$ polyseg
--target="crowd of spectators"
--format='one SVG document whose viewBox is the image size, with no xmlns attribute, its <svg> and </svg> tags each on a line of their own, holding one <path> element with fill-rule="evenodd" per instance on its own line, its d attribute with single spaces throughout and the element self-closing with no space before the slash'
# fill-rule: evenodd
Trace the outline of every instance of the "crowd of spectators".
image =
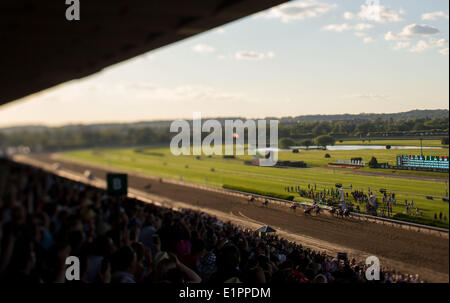
<svg viewBox="0 0 450 303">
<path fill-rule="evenodd" d="M 53 175 L 42 170 L 0 159 L 0 278 L 1 282 L 36 283 L 65 282 L 66 260 L 71 255 L 80 259 L 80 280 L 74 283 L 219 283 L 230 282 L 263 283 L 368 283 L 365 276 L 366 265 L 353 259 L 342 259 L 303 247 L 297 243 L 290 242 L 273 234 L 264 235 L 223 222 L 207 214 L 188 210 L 174 210 L 127 198 L 120 199 L 109 197 L 105 191 Z M 382 268 L 379 283 L 418 283 L 423 282 L 419 275 L 406 275 Z"/>
</svg>

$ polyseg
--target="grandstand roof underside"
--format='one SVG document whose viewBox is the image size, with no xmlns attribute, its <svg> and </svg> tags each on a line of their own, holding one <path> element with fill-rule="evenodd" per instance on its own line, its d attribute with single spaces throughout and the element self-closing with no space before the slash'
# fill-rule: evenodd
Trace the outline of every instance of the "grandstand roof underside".
<svg viewBox="0 0 450 303">
<path fill-rule="evenodd" d="M 287 1 L 285 0 L 115 0 L 80 0 L 81 21 L 66 21 L 65 14 L 67 7 L 64 0 L 1 0 L 0 5 L 0 105 L 10 102 L 70 80 L 82 78 L 102 70 L 106 67 L 230 22 Z"/>
</svg>

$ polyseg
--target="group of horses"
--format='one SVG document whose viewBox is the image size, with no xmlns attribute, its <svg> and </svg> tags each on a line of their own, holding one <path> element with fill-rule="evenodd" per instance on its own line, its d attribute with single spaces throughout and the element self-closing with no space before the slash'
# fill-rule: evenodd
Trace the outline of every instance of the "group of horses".
<svg viewBox="0 0 450 303">
<path fill-rule="evenodd" d="M 268 199 L 264 199 L 263 203 L 262 201 L 262 206 L 267 208 L 269 204 L 269 203 Z M 248 201 L 249 205 L 251 203 L 254 203 L 256 199 L 252 196 L 249 196 Z"/>
<path fill-rule="evenodd" d="M 338 217 L 345 218 L 343 217 L 348 218 L 350 215 L 350 211 L 348 209 L 344 209 L 340 208 L 336 209 L 337 208 L 332 207 L 330 211 L 330 212 L 333 216 L 336 215 Z"/>
<path fill-rule="evenodd" d="M 331 207 L 330 212 L 333 216 L 344 218 L 348 218 L 350 215 L 350 211 L 347 209 L 337 208 Z M 308 216 L 317 215 L 315 216 L 320 215 L 322 209 L 319 205 L 315 204 L 316 205 L 306 207 L 303 211 L 305 215 L 310 215 Z M 291 210 L 295 212 L 298 206 L 298 204 L 297 203 L 293 203 L 290 207 Z M 262 207 L 268 207 L 269 203 L 268 199 L 264 199 L 262 203 Z M 254 202 L 256 201 L 255 197 L 251 196 L 249 196 L 248 201 L 249 204 Z"/>
</svg>

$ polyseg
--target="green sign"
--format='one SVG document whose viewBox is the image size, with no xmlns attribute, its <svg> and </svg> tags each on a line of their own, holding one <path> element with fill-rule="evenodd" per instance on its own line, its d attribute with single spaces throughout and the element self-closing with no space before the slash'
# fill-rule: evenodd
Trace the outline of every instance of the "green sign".
<svg viewBox="0 0 450 303">
<path fill-rule="evenodd" d="M 108 195 L 115 196 L 126 196 L 127 194 L 128 180 L 128 175 L 126 174 L 116 174 L 110 173 L 108 174 L 107 175 L 107 191 Z"/>
</svg>

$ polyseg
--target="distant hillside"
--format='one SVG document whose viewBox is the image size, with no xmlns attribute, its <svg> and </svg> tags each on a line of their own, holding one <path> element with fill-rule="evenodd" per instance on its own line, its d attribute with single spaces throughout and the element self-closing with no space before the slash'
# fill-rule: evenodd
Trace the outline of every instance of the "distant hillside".
<svg viewBox="0 0 450 303">
<path fill-rule="evenodd" d="M 443 109 L 439 109 L 437 110 L 414 110 L 406 112 L 395 113 L 387 114 L 376 114 L 372 113 L 350 114 L 326 115 L 309 115 L 293 117 L 284 117 L 280 119 L 281 123 L 311 122 L 324 121 L 336 121 L 353 120 L 364 121 L 373 120 L 379 118 L 384 119 L 403 120 L 416 119 L 427 118 L 431 119 L 438 118 L 444 118 L 449 117 L 449 110 Z"/>
<path fill-rule="evenodd" d="M 449 110 L 443 109 L 439 109 L 437 110 L 414 110 L 405 112 L 386 114 L 363 113 L 359 114 L 316 115 L 308 115 L 292 117 L 284 117 L 280 118 L 276 117 L 266 117 L 266 119 L 279 119 L 281 124 L 294 124 L 298 122 L 346 121 L 368 121 L 380 118 L 385 120 L 390 119 L 396 121 L 400 120 L 419 119 L 427 118 L 432 119 L 437 118 L 441 119 L 449 117 Z M 73 130 L 82 129 L 99 130 L 119 128 L 121 129 L 149 127 L 154 128 L 166 128 L 170 126 L 171 120 L 165 120 L 163 121 L 145 121 L 126 123 L 111 123 L 81 124 L 72 124 L 59 127 L 49 127 L 38 125 L 29 125 L 1 128 L 0 131 L 6 134 L 9 134 L 17 132 L 44 132 L 50 129 Z M 231 117 L 225 118 L 214 118 L 221 122 L 227 119 L 238 119 L 242 117 Z"/>
</svg>

